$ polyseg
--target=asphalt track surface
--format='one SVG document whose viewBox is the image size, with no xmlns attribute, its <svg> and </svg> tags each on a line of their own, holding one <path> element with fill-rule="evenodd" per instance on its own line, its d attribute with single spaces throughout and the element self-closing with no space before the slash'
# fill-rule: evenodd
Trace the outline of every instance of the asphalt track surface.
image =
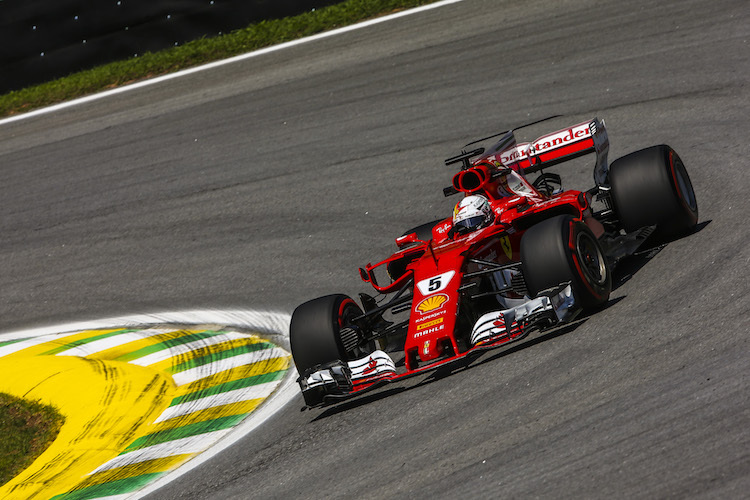
<svg viewBox="0 0 750 500">
<path fill-rule="evenodd" d="M 750 8 L 746 1 L 467 1 L 91 103 L 0 127 L 2 274 L 0 290 L 0 331 L 149 311 L 203 308 L 293 309 L 300 302 L 326 293 L 364 291 L 355 268 L 388 255 L 402 230 L 450 213 L 453 200 L 441 196 L 453 173 L 441 163 L 470 140 L 548 115 L 565 115 L 532 132 L 542 133 L 598 116 L 607 120 L 612 158 L 661 142 L 674 146 L 688 167 L 701 206 L 699 231 L 622 267 L 609 307 L 573 326 L 529 339 L 524 345 L 486 354 L 468 368 L 446 376 L 411 379 L 330 409 L 301 412 L 301 396 L 285 407 L 275 419 L 207 463 L 154 494 L 154 498 L 432 497 L 586 498 L 742 498 L 750 491 L 749 296 L 747 130 L 750 99 Z M 590 162 L 559 167 L 568 188 L 591 186 Z"/>
</svg>

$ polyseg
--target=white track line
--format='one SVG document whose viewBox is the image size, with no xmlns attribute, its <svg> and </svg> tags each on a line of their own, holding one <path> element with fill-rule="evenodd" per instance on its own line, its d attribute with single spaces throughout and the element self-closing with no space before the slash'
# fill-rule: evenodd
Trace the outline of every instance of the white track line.
<svg viewBox="0 0 750 500">
<path fill-rule="evenodd" d="M 194 350 L 196 350 L 239 339 L 246 339 L 248 335 L 230 332 L 231 333 L 213 335 L 207 338 L 179 345 L 172 346 L 142 357 L 129 361 L 132 364 L 142 366 L 148 366 Z"/>
<path fill-rule="evenodd" d="M 63 331 L 65 332 L 58 335 L 53 332 L 37 334 L 24 335 L 17 337 L 10 335 L 6 337 L 4 336 L 0 336 L 0 342 L 10 340 L 14 340 L 18 338 L 23 338 L 27 339 L 1 347 L 0 348 L 0 357 L 6 356 L 15 352 L 47 342 L 60 339 L 78 333 L 74 331 Z"/>
<path fill-rule="evenodd" d="M 464 0 L 443 0 L 435 3 L 362 22 L 357 24 L 340 28 L 247 53 L 188 69 L 95 94 L 0 120 L 1 125 L 53 112 L 140 88 L 198 72 L 211 69 L 262 55 L 286 49 L 295 46 L 338 35 L 351 31 L 364 28 L 398 18 L 438 8 L 447 5 L 460 2 Z"/>
<path fill-rule="evenodd" d="M 141 330 L 136 333 L 131 332 L 119 334 L 70 348 L 64 351 L 57 353 L 57 356 L 69 356 L 86 357 L 115 347 L 119 347 L 129 343 L 140 341 L 146 338 L 153 336 L 161 335 L 176 330 L 159 328 L 160 329 L 151 329 Z"/>
<path fill-rule="evenodd" d="M 274 381 L 222 393 L 194 400 L 169 407 L 153 422 L 154 424 L 200 411 L 221 406 L 253 400 L 268 397 L 279 386 L 279 381 Z"/>
<path fill-rule="evenodd" d="M 0 333 L 0 342 L 17 339 L 36 337 L 43 335 L 57 335 L 63 333 L 75 333 L 79 331 L 123 327 L 135 327 L 166 324 L 209 325 L 235 326 L 252 330 L 262 333 L 287 335 L 290 317 L 287 313 L 275 311 L 229 310 L 206 309 L 121 316 L 117 317 L 87 321 L 74 322 L 65 324 L 21 330 L 12 332 Z"/>
<path fill-rule="evenodd" d="M 216 373 L 263 361 L 268 361 L 272 359 L 285 357 L 289 354 L 282 349 L 274 347 L 270 349 L 265 349 L 218 360 L 213 362 L 180 372 L 172 373 L 172 377 L 177 387 L 191 383 Z"/>
<path fill-rule="evenodd" d="M 108 470 L 166 457 L 199 453 L 210 447 L 213 443 L 230 433 L 232 429 L 226 429 L 175 440 L 126 453 L 119 455 L 92 471 L 89 475 Z"/>
</svg>

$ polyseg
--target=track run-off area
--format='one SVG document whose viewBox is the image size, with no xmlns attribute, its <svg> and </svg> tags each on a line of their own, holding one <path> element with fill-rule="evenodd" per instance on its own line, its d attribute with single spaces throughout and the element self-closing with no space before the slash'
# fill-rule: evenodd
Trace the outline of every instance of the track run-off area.
<svg viewBox="0 0 750 500">
<path fill-rule="evenodd" d="M 0 497 L 7 499 L 51 499 L 85 500 L 99 498 L 129 498 L 149 485 L 170 480 L 198 464 L 187 462 L 213 447 L 214 454 L 257 426 L 294 395 L 288 382 L 296 376 L 287 350 L 262 337 L 276 338 L 284 346 L 289 317 L 282 313 L 243 311 L 188 311 L 105 319 L 100 321 L 0 334 L 0 391 L 55 406 L 65 417 L 65 423 L 55 441 L 32 465 L 0 488 Z M 264 403 L 265 414 L 249 416 Z"/>
<path fill-rule="evenodd" d="M 369 292 L 356 268 L 389 256 L 404 230 L 450 215 L 457 199 L 442 196 L 455 171 L 443 163 L 470 141 L 549 116 L 561 116 L 518 133 L 520 142 L 595 117 L 606 120 L 611 160 L 652 145 L 669 144 L 679 153 L 690 175 L 699 205 L 699 230 L 650 254 L 622 263 L 608 307 L 568 327 L 543 333 L 507 349 L 487 353 L 463 369 L 405 380 L 331 407 L 306 411 L 294 381 L 276 391 L 291 394 L 286 406 L 267 401 L 247 418 L 275 410 L 248 433 L 243 422 L 207 451 L 185 462 L 191 472 L 162 478 L 133 495 L 159 500 L 277 498 L 745 498 L 750 490 L 750 314 L 747 132 L 750 128 L 750 11 L 746 0 L 579 0 L 466 0 L 254 56 L 0 125 L 0 205 L 0 332 L 47 334 L 48 344 L 29 347 L 30 358 L 64 360 L 61 349 L 82 354 L 86 345 L 129 337 L 143 350 L 172 336 L 254 335 L 288 350 L 281 339 L 231 321 L 171 319 L 91 326 L 82 319 L 125 317 L 156 311 L 213 310 L 292 312 L 302 302 L 328 294 Z M 586 190 L 593 185 L 593 162 L 585 157 L 555 168 L 566 189 Z M 150 448 L 126 450 L 139 436 L 81 472 L 86 477 L 103 464 Z M 142 408 L 155 421 L 194 381 L 162 396 L 159 408 Z M 87 361 L 85 366 L 132 365 L 131 379 L 147 367 L 120 360 Z M 159 435 L 165 421 L 141 426 L 145 436 Z M 165 360 L 150 380 L 174 375 Z M 155 335 L 110 330 L 168 328 Z M 127 344 L 107 347 L 115 358 L 126 355 Z M 40 325 L 72 325 L 61 330 L 40 331 Z M 22 355 L 21 351 L 0 358 L 2 364 Z"/>
</svg>

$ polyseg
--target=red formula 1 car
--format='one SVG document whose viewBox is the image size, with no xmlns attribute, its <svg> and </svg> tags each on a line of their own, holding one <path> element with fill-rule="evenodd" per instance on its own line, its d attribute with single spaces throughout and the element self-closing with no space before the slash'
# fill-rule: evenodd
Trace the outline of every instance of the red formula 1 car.
<svg viewBox="0 0 750 500">
<path fill-rule="evenodd" d="M 518 341 L 531 332 L 571 321 L 581 311 L 596 309 L 608 301 L 612 286 L 612 267 L 623 257 L 633 254 L 647 238 L 669 239 L 691 231 L 697 223 L 698 213 L 695 195 L 686 169 L 676 152 L 666 144 L 641 150 L 607 163 L 609 144 L 603 120 L 595 119 L 543 136 L 530 143 L 517 144 L 513 130 L 467 144 L 460 155 L 447 159 L 445 163 L 462 165 L 444 195 L 464 193 L 452 217 L 418 226 L 395 240 L 399 250 L 382 262 L 359 269 L 361 278 L 378 292 L 378 298 L 360 293 L 361 307 L 346 295 L 329 295 L 301 304 L 292 315 L 290 330 L 291 348 L 306 406 L 313 407 L 332 403 L 386 383 L 425 372 L 485 350 Z M 542 170 L 588 153 L 595 153 L 594 187 L 586 191 L 562 191 L 560 175 Z M 499 140 L 488 149 L 474 146 L 499 136 Z"/>
</svg>

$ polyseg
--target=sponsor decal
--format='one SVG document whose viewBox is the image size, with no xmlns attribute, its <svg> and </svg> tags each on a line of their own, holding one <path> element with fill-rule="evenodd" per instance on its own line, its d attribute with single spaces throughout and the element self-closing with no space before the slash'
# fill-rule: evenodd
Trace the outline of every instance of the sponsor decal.
<svg viewBox="0 0 750 500">
<path fill-rule="evenodd" d="M 440 316 L 444 315 L 446 312 L 445 310 L 441 310 L 436 312 L 430 313 L 416 319 L 415 322 L 417 324 L 433 319 Z"/>
<path fill-rule="evenodd" d="M 428 295 L 439 292 L 446 288 L 455 274 L 455 271 L 448 271 L 448 272 L 423 280 L 416 284 L 422 295 Z"/>
<path fill-rule="evenodd" d="M 450 230 L 452 223 L 448 222 L 441 224 L 436 227 L 436 231 L 440 234 L 443 234 Z"/>
<path fill-rule="evenodd" d="M 523 143 L 499 153 L 501 163 L 507 165 L 527 158 L 533 149 L 533 154 L 540 154 L 581 140 L 591 135 L 588 122 L 539 138 L 533 143 Z"/>
<path fill-rule="evenodd" d="M 500 244 L 505 254 L 508 258 L 508 259 L 512 259 L 512 249 L 510 240 L 508 236 L 507 235 L 500 238 Z"/>
<path fill-rule="evenodd" d="M 529 150 L 530 143 L 523 143 L 508 149 L 499 153 L 500 157 L 500 163 L 506 166 L 519 161 L 523 159 L 527 158 Z"/>
<path fill-rule="evenodd" d="M 588 122 L 574 127 L 540 138 L 534 143 L 534 147 L 537 153 L 538 154 L 550 149 L 554 149 L 562 146 L 582 139 L 590 135 L 591 133 L 588 127 Z"/>
<path fill-rule="evenodd" d="M 429 353 L 430 349 L 430 341 L 428 340 L 424 342 L 423 349 L 423 353 L 426 357 Z"/>
<path fill-rule="evenodd" d="M 416 338 L 421 337 L 435 333 L 445 329 L 445 324 L 440 324 L 442 325 L 434 326 L 432 327 L 420 332 L 418 332 L 413 336 Z"/>
<path fill-rule="evenodd" d="M 423 329 L 432 327 L 439 324 L 443 323 L 444 319 L 444 318 L 441 317 L 434 320 L 418 325 L 417 328 L 418 331 Z"/>
<path fill-rule="evenodd" d="M 416 306 L 415 311 L 421 314 L 425 314 L 442 308 L 449 299 L 447 295 L 443 294 L 439 294 L 428 297 L 424 299 Z"/>
</svg>

